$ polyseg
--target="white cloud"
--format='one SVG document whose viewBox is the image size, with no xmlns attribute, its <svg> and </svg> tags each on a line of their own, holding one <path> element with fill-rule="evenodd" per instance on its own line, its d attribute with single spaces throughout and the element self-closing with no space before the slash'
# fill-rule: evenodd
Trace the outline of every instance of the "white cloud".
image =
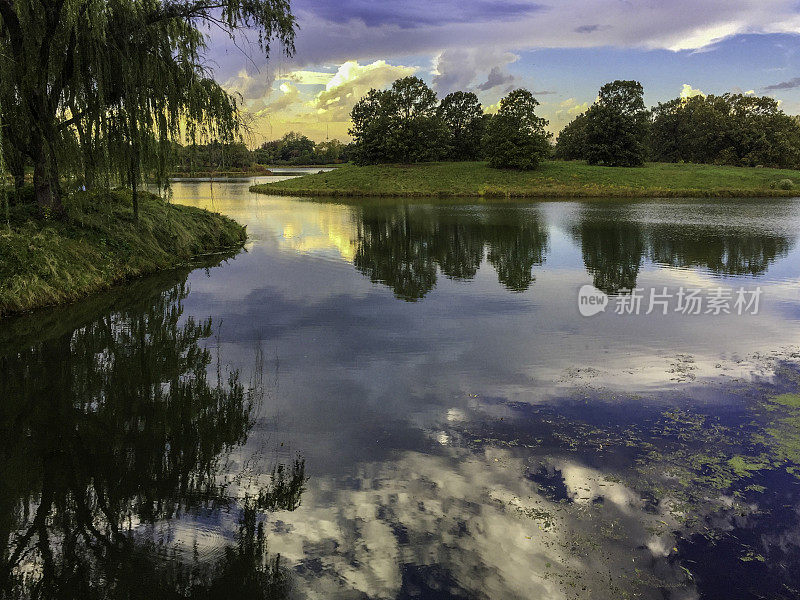
<svg viewBox="0 0 800 600">
<path fill-rule="evenodd" d="M 349 121 L 350 111 L 357 101 L 373 88 L 385 88 L 397 79 L 412 75 L 417 72 L 418 68 L 412 66 L 392 65 L 383 60 L 378 60 L 362 66 L 358 61 L 351 61 L 344 62 L 327 83 L 325 89 L 317 94 L 310 104 L 315 110 L 320 119 L 328 121 Z"/>
<path fill-rule="evenodd" d="M 699 96 L 706 97 L 707 93 L 706 95 L 703 91 L 694 88 L 689 84 L 683 84 L 680 94 L 680 99 L 687 99 L 693 97 Z"/>
<path fill-rule="evenodd" d="M 356 19 L 326 20 L 312 11 L 299 11 L 302 29 L 297 46 L 297 60 L 309 64 L 323 64 L 332 60 L 380 58 L 388 56 L 438 54 L 445 52 L 505 53 L 537 48 L 585 48 L 609 46 L 624 48 L 667 49 L 674 51 L 702 49 L 732 35 L 744 33 L 797 33 L 800 29 L 800 17 L 794 0 L 672 0 L 668 2 L 621 2 L 617 0 L 593 0 L 591 8 L 593 19 L 582 28 L 575 16 L 587 13 L 586 0 L 562 0 L 544 10 L 523 14 L 513 19 L 499 18 L 493 21 L 452 21 L 439 24 L 426 22 L 421 14 L 418 25 L 409 27 L 387 24 L 369 25 Z"/>
<path fill-rule="evenodd" d="M 285 110 L 292 106 L 301 102 L 301 97 L 298 88 L 293 84 L 284 82 L 280 84 L 279 89 L 281 95 L 267 104 L 266 108 L 256 114 L 256 116 L 262 116 L 268 113 L 273 113 Z"/>
<path fill-rule="evenodd" d="M 439 52 L 434 60 L 433 79 L 433 87 L 441 97 L 455 90 L 463 90 L 474 88 L 486 91 L 503 85 L 507 86 L 511 85 L 515 78 L 505 70 L 506 66 L 518 60 L 518 56 L 510 52 L 488 50 L 484 48 L 478 49 L 454 48 Z"/>
<path fill-rule="evenodd" d="M 289 131 L 300 131 L 317 141 L 331 137 L 346 140 L 352 106 L 372 88 L 386 88 L 396 79 L 415 74 L 419 69 L 413 66 L 391 65 L 382 59 L 364 65 L 355 60 L 343 62 L 335 72 L 300 70 L 290 71 L 275 78 L 281 84 L 272 88 L 273 79 L 269 76 L 251 76 L 244 70 L 227 81 L 226 86 L 229 91 L 241 93 L 245 100 L 243 110 L 253 116 L 254 143 L 259 143 L 265 139 L 275 139 Z M 325 86 L 317 92 L 312 89 L 297 86 Z"/>
<path fill-rule="evenodd" d="M 234 76 L 227 79 L 223 85 L 228 91 L 240 94 L 245 100 L 262 99 L 270 93 L 273 82 L 273 76 L 266 72 L 252 75 L 243 69 Z"/>
<path fill-rule="evenodd" d="M 550 121 L 549 127 L 550 131 L 557 133 L 567 124 L 577 116 L 587 111 L 590 105 L 589 101 L 581 102 L 571 97 L 559 103 L 557 109 L 542 115 Z"/>
</svg>

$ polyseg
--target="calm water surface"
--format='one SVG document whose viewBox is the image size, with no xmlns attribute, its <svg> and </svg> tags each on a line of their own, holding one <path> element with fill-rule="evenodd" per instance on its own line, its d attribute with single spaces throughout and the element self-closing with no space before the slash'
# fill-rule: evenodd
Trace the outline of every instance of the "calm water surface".
<svg viewBox="0 0 800 600">
<path fill-rule="evenodd" d="M 0 390 L 2 417 L 0 491 L 5 597 L 525 598 L 800 598 L 800 200 L 650 201 L 503 203 L 388 201 L 331 202 L 250 194 L 250 180 L 176 182 L 173 201 L 213 209 L 247 224 L 250 237 L 246 251 L 129 284 L 80 304 L 5 322 L 0 333 Z M 673 309 L 646 314 L 651 290 L 666 291 L 762 290 L 757 313 L 685 315 Z M 578 290 L 589 283 L 611 296 L 606 311 L 584 318 L 578 311 Z M 634 287 L 642 290 L 641 314 L 615 314 Z"/>
</svg>

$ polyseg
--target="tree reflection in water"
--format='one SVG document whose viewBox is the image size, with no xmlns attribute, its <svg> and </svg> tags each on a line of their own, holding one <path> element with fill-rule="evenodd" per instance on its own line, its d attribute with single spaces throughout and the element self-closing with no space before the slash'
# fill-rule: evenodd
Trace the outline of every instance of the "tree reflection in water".
<svg viewBox="0 0 800 600">
<path fill-rule="evenodd" d="M 506 206 L 488 206 L 479 211 L 459 211 L 447 206 L 412 206 L 406 205 L 366 205 L 356 210 L 357 240 L 354 262 L 357 269 L 372 281 L 383 283 L 392 289 L 398 298 L 408 301 L 415 301 L 426 296 L 437 284 L 437 266 L 446 277 L 457 280 L 469 280 L 475 277 L 485 255 L 497 272 L 498 279 L 509 291 L 521 292 L 527 290 L 534 281 L 533 268 L 544 263 L 549 235 L 538 212 L 529 207 L 522 209 Z"/>
<path fill-rule="evenodd" d="M 357 236 L 354 266 L 373 282 L 385 284 L 402 300 L 415 301 L 425 297 L 437 284 L 438 272 L 453 280 L 472 280 L 485 260 L 494 268 L 499 282 L 509 291 L 524 292 L 535 282 L 535 267 L 545 264 L 551 233 L 538 207 L 530 205 L 482 205 L 478 207 L 426 204 L 366 204 L 354 208 Z M 722 225 L 688 225 L 677 223 L 650 223 L 638 217 L 632 206 L 616 202 L 613 206 L 602 204 L 602 211 L 591 204 L 582 205 L 569 229 L 580 249 L 586 270 L 592 277 L 594 286 L 609 294 L 619 294 L 636 287 L 642 265 L 647 261 L 657 265 L 684 268 L 704 268 L 717 275 L 732 276 L 762 276 L 775 260 L 787 255 L 791 247 L 790 239 L 777 233 L 751 228 L 733 228 Z"/>
<path fill-rule="evenodd" d="M 277 558 L 267 556 L 262 515 L 267 511 L 297 509 L 305 484 L 304 461 L 298 458 L 292 466 L 276 466 L 269 481 L 241 498 L 223 471 L 220 457 L 244 442 L 253 423 L 252 414 L 260 396 L 259 386 L 244 386 L 236 372 L 209 381 L 212 354 L 201 343 L 212 335 L 212 324 L 182 317 L 186 286 L 181 284 L 75 329 L 0 357 L 0 470 L 0 534 L 3 540 L 2 575 L 3 597 L 40 598 L 272 598 L 284 596 L 289 585 Z M 205 514 L 210 510 L 239 514 L 236 541 L 217 561 L 186 560 L 173 545 L 152 535 L 153 526 L 176 519 Z"/>
<path fill-rule="evenodd" d="M 645 259 L 657 265 L 684 268 L 704 268 L 717 275 L 730 276 L 757 276 L 765 274 L 775 259 L 786 256 L 791 248 L 790 238 L 774 233 L 756 229 L 737 229 L 721 226 L 706 226 L 663 223 L 650 224 L 636 217 L 629 206 L 622 205 L 611 207 L 603 205 L 602 212 L 591 207 L 584 206 L 572 231 L 574 239 L 580 243 L 585 267 L 592 276 L 595 287 L 609 294 L 617 294 L 636 287 L 640 269 Z"/>
</svg>

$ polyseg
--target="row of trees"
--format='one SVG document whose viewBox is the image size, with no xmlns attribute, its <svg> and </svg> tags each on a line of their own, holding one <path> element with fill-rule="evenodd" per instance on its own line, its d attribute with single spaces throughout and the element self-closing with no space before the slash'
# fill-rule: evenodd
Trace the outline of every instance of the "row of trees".
<svg viewBox="0 0 800 600">
<path fill-rule="evenodd" d="M 775 99 L 738 94 L 713 95 L 674 99 L 648 110 L 644 106 L 642 85 L 634 81 L 618 81 L 602 87 L 597 103 L 567 125 L 558 137 L 554 153 L 557 158 L 586 160 L 593 164 L 636 166 L 648 160 L 660 162 L 683 162 L 787 168 L 800 168 L 800 119 L 785 114 Z"/>
<path fill-rule="evenodd" d="M 487 159 L 491 167 L 533 169 L 550 154 L 562 159 L 579 159 L 606 166 L 640 166 L 647 160 L 663 162 L 688 162 L 790 168 L 800 167 L 800 118 L 786 115 L 775 99 L 736 94 L 679 98 L 647 110 L 641 82 L 618 80 L 604 85 L 600 90 L 596 102 L 563 129 L 554 148 L 546 129 L 547 121 L 535 115 L 538 102 L 527 89 L 515 89 L 503 98 L 496 115 L 485 114 L 475 93 L 456 91 L 439 101 L 433 91 L 419 78 L 409 77 L 395 81 L 389 90 L 372 90 L 356 104 L 352 112 L 353 161 L 357 164 Z"/>
<path fill-rule="evenodd" d="M 342 163 L 350 161 L 350 146 L 335 139 L 316 143 L 306 136 L 296 132 L 289 132 L 279 139 L 262 143 L 253 153 L 254 163 L 265 165 L 316 165 Z"/>
<path fill-rule="evenodd" d="M 257 149 L 251 151 L 243 141 L 223 142 L 218 140 L 207 143 L 193 143 L 185 145 L 173 142 L 167 161 L 167 170 L 183 173 L 191 173 L 215 171 L 249 171 L 265 165 L 318 165 L 343 163 L 349 160 L 350 147 L 335 139 L 317 143 L 300 133 L 290 132 L 279 139 L 262 143 Z"/>
<path fill-rule="evenodd" d="M 549 152 L 548 133 L 544 130 L 548 122 L 536 116 L 535 110 L 538 103 L 529 91 L 522 89 L 514 90 L 501 101 L 498 113 L 493 116 L 485 114 L 475 93 L 459 91 L 449 94 L 440 101 L 432 90 L 417 76 L 396 80 L 389 90 L 372 90 L 354 106 L 351 114 L 352 126 L 349 133 L 354 138 L 352 160 L 357 164 L 367 164 L 401 162 L 405 163 L 441 160 L 472 160 L 487 158 L 492 166 L 526 169 L 535 167 Z"/>
<path fill-rule="evenodd" d="M 241 124 L 236 100 L 211 78 L 206 67 L 203 27 L 216 27 L 233 36 L 238 28 L 256 29 L 261 49 L 268 55 L 271 43 L 278 40 L 287 54 L 293 53 L 295 22 L 287 0 L 118 0 L 112 3 L 95 0 L 0 0 L 0 180 L 4 182 L 6 167 L 19 185 L 23 180 L 26 162 L 32 163 L 36 198 L 44 213 L 61 214 L 61 181 L 70 176 L 81 176 L 88 187 L 120 182 L 132 186 L 136 214 L 136 187 L 144 169 L 152 171 L 160 178 L 165 178 L 171 144 L 179 139 L 235 141 Z"/>
</svg>

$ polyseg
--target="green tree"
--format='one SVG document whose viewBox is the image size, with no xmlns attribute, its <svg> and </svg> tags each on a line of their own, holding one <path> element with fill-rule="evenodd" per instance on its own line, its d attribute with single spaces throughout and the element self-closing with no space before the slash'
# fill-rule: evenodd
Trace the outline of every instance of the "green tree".
<svg viewBox="0 0 800 600">
<path fill-rule="evenodd" d="M 669 162 L 686 162 L 793 168 L 800 166 L 800 125 L 796 119 L 783 113 L 774 99 L 736 94 L 725 94 L 721 96 L 698 96 L 686 99 L 680 98 L 663 103 L 654 108 L 650 139 L 651 155 L 654 160 Z"/>
<path fill-rule="evenodd" d="M 643 165 L 646 157 L 646 141 L 648 126 L 648 113 L 644 105 L 642 85 L 638 82 L 617 80 L 602 87 L 597 101 L 587 110 L 586 137 L 586 159 L 591 164 L 602 164 L 608 166 L 638 166 Z"/>
<path fill-rule="evenodd" d="M 16 150 L 29 158 L 34 166 L 34 185 L 38 204 L 45 213 L 61 214 L 61 179 L 82 164 L 86 181 L 93 185 L 98 167 L 136 188 L 143 164 L 164 176 L 170 140 L 178 139 L 183 131 L 191 138 L 202 135 L 231 142 L 239 124 L 236 100 L 207 75 L 204 38 L 200 27 L 218 27 L 232 36 L 238 28 L 257 29 L 260 46 L 267 55 L 272 41 L 278 39 L 287 53 L 292 53 L 295 24 L 287 0 L 124 0 L 109 2 L 92 0 L 0 0 L 0 102 L 4 132 Z M 19 127 L 6 127 L 11 119 L 5 113 L 12 105 Z M 80 160 L 73 160 L 75 147 L 80 150 Z"/>
<path fill-rule="evenodd" d="M 588 118 L 586 113 L 582 113 L 565 126 L 558 136 L 554 150 L 554 156 L 559 159 L 566 160 L 582 160 L 586 159 L 587 151 L 587 126 Z"/>
<path fill-rule="evenodd" d="M 395 81 L 390 90 L 381 91 L 373 89 L 355 105 L 351 113 L 352 126 L 349 132 L 354 139 L 354 163 L 359 164 L 371 164 L 391 162 L 413 163 L 442 159 L 447 153 L 446 141 L 448 130 L 437 113 L 437 99 L 435 93 L 418 77 L 407 77 Z"/>
<path fill-rule="evenodd" d="M 329 164 L 342 162 L 344 154 L 344 145 L 337 139 L 327 140 L 316 145 L 315 152 L 315 164 Z"/>
<path fill-rule="evenodd" d="M 351 111 L 351 119 L 352 125 L 348 133 L 354 138 L 354 146 L 353 159 L 356 164 L 371 164 L 393 162 L 398 158 L 397 149 L 393 146 L 391 137 L 396 126 L 395 111 L 394 107 L 395 99 L 391 91 L 371 89 L 366 96 L 359 100 Z"/>
<path fill-rule="evenodd" d="M 438 108 L 438 116 L 442 120 L 449 130 L 449 148 L 448 157 L 454 160 L 476 160 L 482 155 L 482 139 L 485 132 L 486 123 L 482 107 L 476 95 L 471 92 L 456 91 L 443 98 Z"/>
<path fill-rule="evenodd" d="M 547 121 L 536 116 L 535 110 L 539 103 L 530 91 L 523 89 L 515 89 L 501 100 L 498 112 L 489 121 L 484 139 L 484 151 L 490 166 L 496 168 L 509 168 L 523 170 L 535 169 L 550 153 L 549 133 L 545 131 Z"/>
<path fill-rule="evenodd" d="M 313 157 L 316 145 L 310 138 L 297 132 L 292 131 L 285 134 L 281 139 L 278 147 L 277 158 L 281 161 L 307 164 L 313 162 Z"/>
</svg>

